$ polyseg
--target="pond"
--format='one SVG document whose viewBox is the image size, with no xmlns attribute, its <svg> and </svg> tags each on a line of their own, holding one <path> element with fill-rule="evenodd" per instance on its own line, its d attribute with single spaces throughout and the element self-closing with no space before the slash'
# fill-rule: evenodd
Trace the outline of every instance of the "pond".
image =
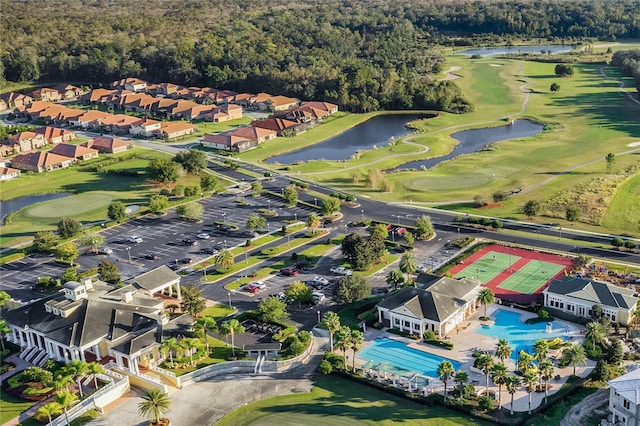
<svg viewBox="0 0 640 426">
<path fill-rule="evenodd" d="M 25 207 L 27 207 L 37 203 L 66 197 L 73 195 L 72 193 L 52 193 L 50 194 L 44 194 L 24 196 L 4 201 L 0 201 L 0 219 L 3 225 L 6 216 Z"/>
<path fill-rule="evenodd" d="M 265 161 L 270 164 L 278 163 L 285 164 L 291 164 L 302 161 L 319 160 L 349 160 L 358 150 L 369 150 L 375 147 L 381 147 L 386 145 L 394 138 L 398 138 L 414 132 L 406 127 L 407 123 L 418 119 L 430 117 L 424 114 L 385 114 L 375 116 L 334 137 L 305 148 L 272 157 Z"/>
<path fill-rule="evenodd" d="M 456 54 L 490 56 L 509 54 L 522 54 L 526 53 L 537 54 L 544 52 L 551 52 L 551 54 L 565 53 L 573 50 L 573 46 L 555 45 L 541 45 L 539 46 L 513 46 L 491 47 L 467 49 L 462 51 L 456 52 Z"/>
<path fill-rule="evenodd" d="M 517 120 L 507 125 L 489 128 L 467 130 L 458 132 L 451 134 L 451 137 L 459 142 L 454 148 L 452 152 L 446 155 L 425 160 L 414 161 L 400 165 L 394 170 L 427 169 L 431 168 L 440 163 L 461 155 L 480 151 L 482 148 L 491 143 L 511 139 L 533 136 L 543 131 L 543 126 L 525 119 Z"/>
</svg>

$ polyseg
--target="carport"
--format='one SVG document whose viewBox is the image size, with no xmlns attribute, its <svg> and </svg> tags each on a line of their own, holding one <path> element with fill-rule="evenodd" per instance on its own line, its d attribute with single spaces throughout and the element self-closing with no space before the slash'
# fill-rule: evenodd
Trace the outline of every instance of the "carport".
<svg viewBox="0 0 640 426">
<path fill-rule="evenodd" d="M 140 288 L 147 290 L 151 298 L 156 293 L 163 293 L 167 288 L 169 297 L 174 297 L 173 289 L 174 285 L 176 289 L 176 298 L 181 300 L 180 276 L 165 265 L 159 267 L 145 273 L 137 276 L 130 281 L 131 283 Z"/>
</svg>

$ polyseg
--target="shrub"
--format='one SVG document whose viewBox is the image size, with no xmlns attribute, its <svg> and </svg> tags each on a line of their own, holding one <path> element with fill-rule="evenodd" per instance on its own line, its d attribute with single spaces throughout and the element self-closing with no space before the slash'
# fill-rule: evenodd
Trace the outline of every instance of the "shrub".
<svg viewBox="0 0 640 426">
<path fill-rule="evenodd" d="M 492 398 L 488 395 L 484 395 L 478 399 L 478 406 L 481 410 L 488 411 L 493 410 L 494 408 L 494 402 Z"/>
<path fill-rule="evenodd" d="M 310 342 L 311 338 L 311 334 L 309 331 L 303 330 L 298 333 L 298 337 L 299 339 L 305 346 Z"/>
<path fill-rule="evenodd" d="M 32 366 L 25 369 L 23 373 L 23 376 L 26 382 L 34 382 L 49 383 L 53 381 L 53 375 L 50 371 L 43 369 L 39 367 Z"/>
<path fill-rule="evenodd" d="M 436 337 L 434 332 L 432 330 L 428 330 L 424 332 L 423 337 L 425 341 L 435 340 Z"/>
<path fill-rule="evenodd" d="M 333 367 L 331 363 L 325 359 L 324 358 L 319 364 L 317 368 L 320 373 L 326 375 L 330 374 L 333 370 Z"/>
<path fill-rule="evenodd" d="M 324 360 L 328 361 L 331 365 L 333 369 L 338 370 L 344 370 L 345 368 L 345 362 L 344 357 L 330 352 L 326 352 L 324 356 Z"/>
</svg>

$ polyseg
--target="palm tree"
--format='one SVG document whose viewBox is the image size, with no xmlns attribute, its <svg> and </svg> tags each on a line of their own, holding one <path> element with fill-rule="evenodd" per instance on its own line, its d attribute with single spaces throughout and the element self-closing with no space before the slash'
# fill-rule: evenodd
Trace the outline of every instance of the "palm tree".
<svg viewBox="0 0 640 426">
<path fill-rule="evenodd" d="M 487 305 L 495 302 L 495 298 L 494 294 L 491 289 L 485 287 L 480 290 L 480 291 L 477 296 L 476 301 L 482 305 L 484 305 L 484 316 L 486 319 L 487 315 Z"/>
<path fill-rule="evenodd" d="M 385 278 L 385 282 L 389 285 L 391 285 L 396 289 L 405 282 L 405 279 L 403 274 L 401 270 L 397 269 L 393 269 L 388 272 L 388 273 Z"/>
<path fill-rule="evenodd" d="M 62 407 L 56 402 L 50 402 L 38 408 L 35 414 L 37 419 L 47 418 L 50 426 L 52 422 L 52 418 L 57 416 L 62 412 Z"/>
<path fill-rule="evenodd" d="M 405 273 L 408 277 L 407 281 L 413 281 L 411 276 L 417 269 L 417 264 L 414 255 L 409 252 L 408 253 L 404 253 L 401 257 L 399 264 L 399 268 L 401 272 Z"/>
<path fill-rule="evenodd" d="M 542 339 L 534 342 L 533 349 L 535 358 L 539 363 L 547 359 L 549 347 L 549 341 Z"/>
<path fill-rule="evenodd" d="M 222 268 L 220 269 L 226 270 L 230 268 L 234 265 L 234 257 L 230 250 L 226 249 L 218 253 L 214 258 L 214 262 L 216 266 Z"/>
<path fill-rule="evenodd" d="M 533 365 L 533 362 L 535 358 L 534 356 L 522 350 L 521 349 L 517 363 L 518 369 L 523 373 Z"/>
<path fill-rule="evenodd" d="M 1 320 L 0 321 L 0 346 L 2 351 L 3 351 L 5 350 L 5 346 L 4 341 L 6 334 L 8 334 L 11 330 L 8 326 L 5 319 Z"/>
<path fill-rule="evenodd" d="M 152 417 L 154 420 L 153 424 L 159 424 L 160 420 L 160 416 L 165 414 L 169 411 L 171 404 L 168 394 L 157 388 L 152 388 L 142 396 L 143 402 L 138 403 L 138 411 L 140 415 L 147 417 Z"/>
<path fill-rule="evenodd" d="M 161 350 L 165 355 L 168 354 L 170 358 L 170 361 L 172 368 L 174 367 L 173 352 L 179 350 L 180 346 L 176 338 L 171 338 L 164 340 L 161 344 Z"/>
<path fill-rule="evenodd" d="M 563 350 L 562 357 L 565 362 L 573 366 L 573 375 L 576 376 L 576 368 L 577 364 L 586 365 L 586 355 L 583 347 L 579 344 L 575 344 Z"/>
<path fill-rule="evenodd" d="M 482 370 L 485 375 L 485 379 L 486 391 L 488 393 L 489 376 L 494 363 L 492 356 L 488 354 L 481 354 L 476 360 L 476 367 Z"/>
<path fill-rule="evenodd" d="M 596 350 L 595 349 L 596 344 L 601 342 L 604 338 L 604 329 L 601 323 L 597 322 L 589 322 L 586 326 L 585 340 L 591 341 L 592 345 L 592 350 Z"/>
<path fill-rule="evenodd" d="M 56 393 L 56 403 L 60 405 L 63 410 L 65 414 L 66 423 L 69 424 L 68 412 L 68 408 L 77 400 L 77 396 L 73 393 L 67 390 L 62 390 Z"/>
<path fill-rule="evenodd" d="M 458 384 L 459 388 L 459 400 L 462 401 L 463 397 L 464 384 L 468 381 L 469 375 L 464 371 L 459 371 L 455 374 L 454 378 L 454 382 Z"/>
<path fill-rule="evenodd" d="M 55 390 L 60 390 L 65 389 L 69 392 L 69 384 L 74 383 L 73 376 L 71 375 L 59 374 L 55 376 L 55 377 L 53 385 Z"/>
<path fill-rule="evenodd" d="M 453 377 L 454 373 L 454 369 L 452 364 L 450 361 L 444 360 L 439 365 L 437 371 L 438 378 L 444 383 L 444 399 L 445 405 L 447 400 L 447 385 L 449 380 Z"/>
<path fill-rule="evenodd" d="M 499 339 L 498 344 L 497 342 L 495 353 L 497 358 L 502 362 L 503 362 L 511 356 L 512 349 L 507 339 Z"/>
<path fill-rule="evenodd" d="M 241 325 L 237 319 L 231 319 L 222 323 L 221 333 L 226 336 L 228 334 L 231 338 L 232 356 L 236 357 L 235 356 L 235 341 L 234 339 L 236 334 L 240 334 L 245 332 L 245 327 Z"/>
<path fill-rule="evenodd" d="M 98 386 L 97 379 L 97 374 L 101 374 L 105 373 L 105 370 L 101 364 L 97 362 L 92 362 L 88 364 L 88 372 L 92 374 L 94 379 L 94 387 L 97 391 Z"/>
<path fill-rule="evenodd" d="M 548 380 L 552 378 L 554 374 L 555 370 L 554 366 L 552 362 L 548 360 L 545 360 L 540 362 L 538 369 L 538 373 L 541 379 L 543 379 L 545 383 L 545 405 L 547 404 L 548 398 Z"/>
<path fill-rule="evenodd" d="M 79 360 L 75 360 L 68 364 L 64 368 L 67 373 L 74 376 L 79 389 L 80 394 L 80 398 L 83 398 L 83 393 L 81 380 L 89 373 L 89 366 L 87 362 Z"/>
<path fill-rule="evenodd" d="M 353 352 L 352 368 L 355 373 L 355 361 L 357 349 L 358 351 L 362 345 L 364 341 L 364 336 L 362 332 L 358 330 L 355 330 L 351 332 L 350 346 Z"/>
<path fill-rule="evenodd" d="M 351 344 L 352 331 L 350 327 L 346 326 L 341 326 L 337 333 L 337 338 L 336 347 L 343 352 L 343 356 L 345 359 L 345 370 L 347 370 L 346 355 L 346 351 L 350 348 Z"/>
<path fill-rule="evenodd" d="M 502 361 L 498 363 L 493 365 L 491 369 L 491 378 L 494 384 L 497 384 L 499 389 L 498 394 L 498 409 L 502 408 L 501 407 L 501 391 L 502 387 L 506 382 L 508 375 L 508 370 L 506 366 Z"/>
<path fill-rule="evenodd" d="M 214 318 L 206 316 L 202 317 L 203 318 L 198 318 L 194 324 L 194 334 L 198 337 L 203 338 L 206 347 L 207 355 L 209 352 L 209 343 L 208 339 L 207 332 L 214 332 L 218 331 L 218 327 L 216 322 Z"/>
<path fill-rule="evenodd" d="M 523 374 L 522 378 L 522 382 L 528 394 L 528 414 L 531 414 L 531 409 L 532 395 L 538 382 L 536 373 L 532 370 L 528 370 Z"/>
<path fill-rule="evenodd" d="M 180 342 L 181 346 L 185 348 L 186 351 L 188 351 L 190 359 L 190 365 L 194 366 L 193 355 L 194 349 L 196 349 L 200 348 L 202 344 L 201 343 L 198 339 L 192 338 L 185 338 Z"/>
<path fill-rule="evenodd" d="M 519 376 L 511 375 L 507 377 L 505 381 L 505 385 L 508 391 L 511 396 L 511 401 L 510 414 L 513 415 L 513 403 L 514 395 L 517 391 L 520 385 L 520 380 Z"/>
<path fill-rule="evenodd" d="M 311 231 L 314 235 L 316 233 L 321 224 L 321 222 L 320 218 L 317 213 L 313 212 L 311 213 L 310 213 L 307 220 L 306 225 Z"/>
<path fill-rule="evenodd" d="M 334 335 L 341 327 L 340 321 L 340 317 L 333 311 L 328 311 L 330 312 L 325 313 L 322 319 L 321 326 L 329 332 L 331 353 L 333 350 L 333 346 L 334 344 L 333 339 Z"/>
</svg>

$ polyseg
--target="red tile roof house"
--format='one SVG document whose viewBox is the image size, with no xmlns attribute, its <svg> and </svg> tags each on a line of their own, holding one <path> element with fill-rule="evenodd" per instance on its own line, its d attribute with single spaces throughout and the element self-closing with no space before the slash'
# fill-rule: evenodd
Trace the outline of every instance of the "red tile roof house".
<svg viewBox="0 0 640 426">
<path fill-rule="evenodd" d="M 46 143 L 55 145 L 56 144 L 70 141 L 76 138 L 75 132 L 68 130 L 54 127 L 46 126 L 34 129 L 33 132 L 42 135 Z"/>
<path fill-rule="evenodd" d="M 300 122 L 304 122 L 319 121 L 338 111 L 338 107 L 337 105 L 324 102 L 313 101 L 301 103 L 298 107 L 292 109 L 286 112 L 286 118 Z"/>
<path fill-rule="evenodd" d="M 105 98 L 112 95 L 117 92 L 116 90 L 99 88 L 100 89 L 95 89 L 88 93 L 80 96 L 79 100 L 86 104 L 92 104 L 103 103 Z"/>
<path fill-rule="evenodd" d="M 256 120 L 250 123 L 251 126 L 259 128 L 271 130 L 275 131 L 278 136 L 292 136 L 296 133 L 296 129 L 299 125 L 298 123 L 286 119 L 274 117 L 269 117 L 263 120 Z"/>
<path fill-rule="evenodd" d="M 202 147 L 238 152 L 242 152 L 257 147 L 258 143 L 257 141 L 253 141 L 245 138 L 228 134 L 206 134 L 201 142 Z"/>
<path fill-rule="evenodd" d="M 181 89 L 181 86 L 171 83 L 158 83 L 155 87 L 155 91 L 156 95 L 162 95 L 167 96 L 172 94 L 176 92 Z"/>
<path fill-rule="evenodd" d="M 9 107 L 7 101 L 4 99 L 0 98 L 0 111 L 3 111 L 9 109 Z"/>
<path fill-rule="evenodd" d="M 14 92 L 0 94 L 0 99 L 2 99 L 6 102 L 7 106 L 11 109 L 24 106 L 32 103 L 35 101 L 32 97 L 22 94 Z"/>
<path fill-rule="evenodd" d="M 246 107 L 250 106 L 255 95 L 247 93 L 240 93 L 231 98 L 227 101 L 232 104 L 240 105 L 241 106 Z"/>
<path fill-rule="evenodd" d="M 131 125 L 141 120 L 137 117 L 121 114 L 117 114 L 96 120 L 92 125 L 96 130 L 100 130 L 116 134 L 128 134 L 130 131 Z"/>
<path fill-rule="evenodd" d="M 258 95 L 254 100 L 253 105 L 256 108 L 260 110 L 273 111 L 284 111 L 289 109 L 298 105 L 300 101 L 298 99 L 277 95 L 279 96 L 271 96 L 263 93 Z"/>
<path fill-rule="evenodd" d="M 138 119 L 138 121 L 131 124 L 130 128 L 129 133 L 133 135 L 139 135 L 147 137 L 151 137 L 155 132 L 159 131 L 162 123 L 160 121 L 149 119 Z"/>
<path fill-rule="evenodd" d="M 54 86 L 54 89 L 58 91 L 63 99 L 68 100 L 76 99 L 83 94 L 83 90 L 80 88 L 72 85 L 64 84 Z"/>
<path fill-rule="evenodd" d="M 97 150 L 102 153 L 114 154 L 121 153 L 134 147 L 132 141 L 127 141 L 113 137 L 96 137 L 84 143 L 83 142 L 83 146 Z"/>
<path fill-rule="evenodd" d="M 136 92 L 140 92 L 145 90 L 147 86 L 147 82 L 143 80 L 136 78 L 131 77 L 112 82 L 110 87 L 116 89 L 124 89 Z"/>
<path fill-rule="evenodd" d="M 30 103 L 14 107 L 14 115 L 21 117 L 27 117 L 30 119 L 38 117 L 40 112 L 52 107 L 60 107 L 53 103 L 46 101 L 34 101 Z"/>
<path fill-rule="evenodd" d="M 38 173 L 60 169 L 66 168 L 75 162 L 74 158 L 67 157 L 47 152 L 34 151 L 18 155 L 11 160 L 11 166 L 21 170 L 30 171 Z"/>
<path fill-rule="evenodd" d="M 49 151 L 51 153 L 73 158 L 79 161 L 90 160 L 88 159 L 97 158 L 99 151 L 95 149 L 80 145 L 70 144 L 64 143 L 60 143 Z"/>
<path fill-rule="evenodd" d="M 15 154 L 15 153 L 19 152 L 19 144 L 9 142 L 11 141 L 4 141 L 0 142 L 0 158 L 2 158 L 10 156 Z"/>
<path fill-rule="evenodd" d="M 277 137 L 277 133 L 273 130 L 258 128 L 250 126 L 244 126 L 246 127 L 241 127 L 226 133 L 229 135 L 241 137 L 254 141 L 258 143 L 261 143 L 267 140 L 272 139 Z"/>
<path fill-rule="evenodd" d="M 243 117 L 243 110 L 241 106 L 232 104 L 223 104 L 218 107 L 209 113 L 204 116 L 206 121 L 223 122 L 238 119 Z"/>
<path fill-rule="evenodd" d="M 153 135 L 159 138 L 165 139 L 169 139 L 178 138 L 178 137 L 191 134 L 197 131 L 197 126 L 184 122 L 162 122 L 160 129 Z"/>
<path fill-rule="evenodd" d="M 35 99 L 54 102 L 62 100 L 62 97 L 58 90 L 50 88 L 45 87 L 33 91 L 30 95 Z"/>
<path fill-rule="evenodd" d="M 7 140 L 10 144 L 18 144 L 20 152 L 26 152 L 44 147 L 47 143 L 42 135 L 31 131 L 26 131 L 8 137 Z"/>
<path fill-rule="evenodd" d="M 6 181 L 19 177 L 21 172 L 19 170 L 12 168 L 0 167 L 0 181 Z"/>
<path fill-rule="evenodd" d="M 81 127 L 85 129 L 89 128 L 93 123 L 100 119 L 103 119 L 112 115 L 108 113 L 96 110 L 89 110 L 79 117 L 69 121 L 72 126 Z"/>
</svg>

